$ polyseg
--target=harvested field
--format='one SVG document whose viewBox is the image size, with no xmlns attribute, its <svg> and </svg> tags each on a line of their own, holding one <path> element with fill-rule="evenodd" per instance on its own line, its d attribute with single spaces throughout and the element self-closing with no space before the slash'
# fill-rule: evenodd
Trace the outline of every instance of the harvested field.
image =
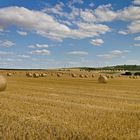
<svg viewBox="0 0 140 140">
<path fill-rule="evenodd" d="M 106 140 L 104 139 L 113 140 L 139 140 L 140 138 L 140 78 L 136 79 L 131 79 L 128 77 L 117 77 L 113 79 L 109 79 L 108 83 L 104 84 L 98 83 L 98 77 L 95 73 L 95 79 L 90 76 L 87 78 L 73 78 L 67 73 L 60 77 L 55 76 L 51 76 L 51 72 L 47 72 L 47 77 L 35 78 L 27 78 L 25 75 L 26 72 L 16 72 L 17 74 L 11 77 L 7 77 L 8 83 L 6 91 L 0 93 L 0 136 L 2 140 L 26 139 L 43 140 Z"/>
</svg>

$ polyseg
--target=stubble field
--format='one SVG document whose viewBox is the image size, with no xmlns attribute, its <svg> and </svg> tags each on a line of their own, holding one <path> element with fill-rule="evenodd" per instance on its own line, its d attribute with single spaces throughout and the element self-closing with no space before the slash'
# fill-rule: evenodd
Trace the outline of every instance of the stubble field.
<svg viewBox="0 0 140 140">
<path fill-rule="evenodd" d="M 136 79 L 131 79 L 127 77 L 116 77 L 112 79 L 111 78 L 107 84 L 100 84 L 97 80 L 98 76 L 85 78 L 73 78 L 67 73 L 61 77 L 57 77 L 55 73 L 52 77 L 49 73 L 47 77 L 34 78 L 26 77 L 24 72 L 17 72 L 17 74 L 8 78 L 7 76 L 8 84 L 6 91 L 0 93 L 0 140 L 140 140 L 140 78 Z"/>
</svg>

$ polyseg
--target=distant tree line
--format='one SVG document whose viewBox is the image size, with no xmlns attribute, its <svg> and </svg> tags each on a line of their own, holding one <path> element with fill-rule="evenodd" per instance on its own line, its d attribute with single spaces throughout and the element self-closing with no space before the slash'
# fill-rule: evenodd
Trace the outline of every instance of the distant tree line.
<svg viewBox="0 0 140 140">
<path fill-rule="evenodd" d="M 97 67 L 99 68 L 84 67 L 80 68 L 81 72 L 83 70 L 87 71 L 98 70 L 112 70 L 113 71 L 118 70 L 122 70 L 135 71 L 140 71 L 140 65 L 116 65 L 118 66 L 113 66 L 99 67 L 101 68 Z"/>
</svg>

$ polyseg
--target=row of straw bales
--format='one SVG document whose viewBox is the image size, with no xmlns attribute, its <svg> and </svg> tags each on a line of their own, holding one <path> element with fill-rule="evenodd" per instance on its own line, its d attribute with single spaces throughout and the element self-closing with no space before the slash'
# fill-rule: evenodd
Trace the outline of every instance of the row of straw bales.
<svg viewBox="0 0 140 140">
<path fill-rule="evenodd" d="M 0 91 L 4 91 L 6 89 L 7 85 L 7 81 L 5 77 L 1 75 L 0 76 Z M 114 78 L 114 76 L 113 75 L 109 76 L 108 75 L 104 76 L 105 75 L 100 75 L 98 78 L 98 82 L 101 83 L 107 83 L 109 78 Z M 30 72 L 26 73 L 26 76 L 29 77 L 39 78 L 40 77 L 45 77 L 48 75 L 46 73 L 42 74 L 36 73 L 31 73 Z M 80 74 L 79 77 L 82 78 L 86 78 L 89 76 Z M 131 76 L 128 78 L 137 79 L 140 77 L 136 76 Z M 75 78 L 76 76 L 77 78 L 77 75 L 73 73 L 70 75 Z M 57 73 L 57 77 L 61 77 L 62 75 L 63 74 Z M 12 74 L 11 73 L 7 73 L 7 76 L 11 76 Z M 92 77 L 95 77 L 93 74 Z"/>
<path fill-rule="evenodd" d="M 9 77 L 16 75 L 16 72 L 8 72 L 7 75 Z"/>
<path fill-rule="evenodd" d="M 41 77 L 47 77 L 47 74 L 45 73 L 40 74 L 38 73 L 31 73 L 30 72 L 26 73 L 27 78 L 28 77 L 32 77 L 36 78 Z M 86 75 L 82 75 L 84 74 L 77 75 L 73 73 L 72 72 L 69 76 L 73 77 L 74 78 L 78 77 L 83 78 L 87 78 L 90 76 Z M 62 77 L 63 75 L 63 73 L 58 73 L 54 74 L 56 73 L 52 73 L 49 75 L 54 76 L 56 75 L 58 77 Z M 93 78 L 96 76 L 92 75 Z"/>
<path fill-rule="evenodd" d="M 30 72 L 26 72 L 26 76 L 29 77 L 39 78 L 40 77 L 46 77 L 49 75 L 46 73 L 40 73 L 36 72 L 32 73 Z M 70 77 L 77 78 L 77 77 L 82 78 L 87 78 L 92 77 L 93 78 L 96 76 L 94 74 L 90 75 L 84 74 L 79 74 L 69 73 L 69 75 Z M 61 77 L 66 74 L 68 74 L 68 73 L 64 73 L 60 72 L 62 73 L 59 72 L 57 73 L 50 73 L 51 76 L 54 76 Z M 120 75 L 112 75 L 108 74 L 110 75 L 105 75 L 108 79 L 112 79 L 116 77 L 123 77 Z M 9 77 L 16 75 L 16 72 L 8 72 L 7 75 Z M 129 76 L 129 78 L 134 79 L 138 79 L 138 76 Z"/>
<path fill-rule="evenodd" d="M 0 91 L 4 91 L 6 89 L 7 85 L 7 81 L 5 77 L 1 75 L 0 76 Z M 99 82 L 102 83 L 107 83 L 107 77 L 105 76 L 100 76 L 98 79 Z M 26 73 L 26 76 L 30 77 L 33 76 L 34 78 L 38 78 L 40 75 L 41 74 L 36 73 L 30 74 L 32 73 Z M 74 76 L 76 75 L 72 74 L 73 77 L 76 77 Z M 61 75 L 56 75 L 59 76 Z M 41 76 L 42 76 L 43 75 L 41 75 Z M 46 76 L 46 75 L 45 74 L 45 76 Z"/>
<path fill-rule="evenodd" d="M 43 77 L 47 77 L 47 74 L 45 73 L 40 73 L 42 74 L 37 73 L 33 73 L 27 72 L 26 75 L 28 77 L 32 77 L 36 78 Z"/>
<path fill-rule="evenodd" d="M 129 76 L 130 79 L 138 79 L 140 77 L 138 76 Z"/>
</svg>

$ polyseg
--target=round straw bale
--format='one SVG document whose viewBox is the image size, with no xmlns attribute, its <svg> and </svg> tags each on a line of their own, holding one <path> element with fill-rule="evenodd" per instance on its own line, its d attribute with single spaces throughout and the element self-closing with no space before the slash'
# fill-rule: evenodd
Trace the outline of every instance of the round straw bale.
<svg viewBox="0 0 140 140">
<path fill-rule="evenodd" d="M 7 81 L 5 77 L 1 75 L 0 76 L 0 91 L 4 91 L 6 89 L 7 85 Z"/>
<path fill-rule="evenodd" d="M 7 73 L 7 76 L 12 76 L 12 73 Z"/>
<path fill-rule="evenodd" d="M 107 83 L 108 79 L 106 76 L 104 76 L 100 75 L 98 79 L 99 83 Z"/>
<path fill-rule="evenodd" d="M 133 76 L 133 79 L 137 79 L 137 76 Z"/>
<path fill-rule="evenodd" d="M 35 78 L 39 78 L 39 74 L 38 73 L 34 73 L 33 76 Z"/>
<path fill-rule="evenodd" d="M 84 75 L 85 78 L 88 78 L 88 75 Z"/>
<path fill-rule="evenodd" d="M 110 78 L 110 76 L 108 75 L 105 76 L 108 78 Z"/>
<path fill-rule="evenodd" d="M 13 72 L 14 76 L 16 73 L 17 72 Z"/>
<path fill-rule="evenodd" d="M 72 73 L 71 76 L 75 78 L 76 76 L 76 75 Z"/>
<path fill-rule="evenodd" d="M 57 77 L 61 77 L 61 74 L 59 73 L 57 73 Z"/>
<path fill-rule="evenodd" d="M 80 74 L 79 76 L 80 78 L 84 78 L 84 75 Z"/>
<path fill-rule="evenodd" d="M 33 76 L 32 73 L 26 73 L 27 78 L 28 77 L 32 77 Z"/>
<path fill-rule="evenodd" d="M 44 73 L 40 75 L 43 77 L 47 77 L 47 75 L 48 74 Z"/>
<path fill-rule="evenodd" d="M 113 75 L 110 76 L 113 80 L 114 76 Z"/>
</svg>

